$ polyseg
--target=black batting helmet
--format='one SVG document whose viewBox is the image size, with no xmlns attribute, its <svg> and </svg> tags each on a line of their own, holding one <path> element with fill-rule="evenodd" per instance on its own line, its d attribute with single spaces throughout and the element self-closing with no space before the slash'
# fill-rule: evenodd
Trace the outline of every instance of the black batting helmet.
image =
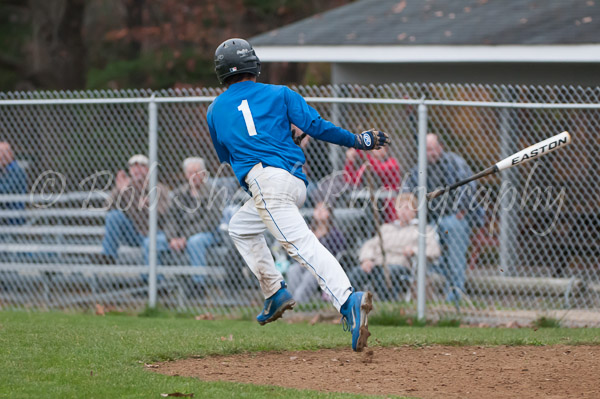
<svg viewBox="0 0 600 399">
<path fill-rule="evenodd" d="M 251 45 L 245 39 L 233 38 L 225 41 L 218 46 L 215 52 L 215 72 L 222 85 L 227 77 L 243 73 L 249 73 L 258 76 L 260 73 L 260 61 Z"/>
</svg>

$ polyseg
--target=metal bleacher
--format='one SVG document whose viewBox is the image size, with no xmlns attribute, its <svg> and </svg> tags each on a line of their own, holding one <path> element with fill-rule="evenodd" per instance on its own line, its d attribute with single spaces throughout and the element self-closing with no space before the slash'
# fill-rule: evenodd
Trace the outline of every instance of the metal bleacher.
<svg viewBox="0 0 600 399">
<path fill-rule="evenodd" d="M 104 220 L 107 210 L 101 206 L 106 197 L 105 193 L 73 192 L 54 197 L 44 197 L 37 195 L 0 195 L 0 203 L 15 202 L 25 202 L 26 210 L 0 210 L 0 221 L 23 218 L 25 224 L 5 224 L 0 226 L 0 261 L 4 262 L 65 263 L 93 263 L 92 256 L 101 252 L 101 242 L 104 232 Z M 126 259 L 141 258 L 140 248 L 124 246 L 120 249 L 119 258 Z M 84 200 L 87 207 L 81 207 Z"/>
<path fill-rule="evenodd" d="M 25 210 L 0 210 L 0 222 L 22 218 L 23 224 L 0 224 L 0 300 L 6 303 L 21 303 L 30 292 L 35 291 L 39 302 L 52 307 L 66 307 L 109 302 L 113 304 L 138 302 L 142 306 L 147 296 L 147 272 L 141 247 L 120 246 L 117 265 L 102 265 L 94 262 L 94 256 L 102 251 L 101 242 L 105 231 L 104 222 L 107 212 L 104 203 L 108 193 L 70 192 L 55 196 L 23 195 L 0 195 L 0 203 L 15 202 L 25 202 Z M 204 302 L 205 298 L 195 300 L 191 275 L 203 275 L 212 281 L 216 281 L 215 289 L 226 290 L 227 282 L 233 278 L 237 279 L 236 287 L 258 292 L 256 282 L 225 231 L 221 231 L 221 242 L 207 253 L 207 268 L 191 268 L 185 253 L 168 252 L 159 258 L 158 287 L 171 293 L 162 298 L 183 307 L 189 299 Z M 347 207 L 335 209 L 337 225 L 346 237 L 361 237 L 361 240 L 352 240 L 348 249 L 340 260 L 344 267 L 353 267 L 356 253 L 363 241 L 371 236 L 374 227 L 369 209 L 351 208 Z M 244 303 L 236 291 L 224 296 L 221 291 L 219 305 Z M 230 198 L 239 204 L 249 197 L 239 192 Z M 313 208 L 302 208 L 301 212 L 310 224 Z"/>
</svg>

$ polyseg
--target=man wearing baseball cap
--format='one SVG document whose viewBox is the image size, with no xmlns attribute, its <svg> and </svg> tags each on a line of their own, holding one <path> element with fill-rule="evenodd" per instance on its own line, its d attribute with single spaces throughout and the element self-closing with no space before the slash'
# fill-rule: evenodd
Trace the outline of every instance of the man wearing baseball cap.
<svg viewBox="0 0 600 399">
<path fill-rule="evenodd" d="M 102 244 L 102 252 L 99 257 L 100 263 L 111 264 L 116 263 L 119 247 L 124 244 L 134 246 L 144 246 L 144 260 L 148 263 L 148 253 L 149 241 L 148 237 L 149 227 L 149 158 L 142 154 L 135 154 L 128 161 L 129 174 L 123 170 L 119 170 L 115 179 L 115 186 L 109 199 L 110 209 L 106 216 L 105 225 L 106 229 Z M 168 189 L 158 182 L 157 187 L 158 230 L 157 239 L 157 251 L 168 251 L 168 245 L 165 235 L 161 230 L 165 223 L 165 217 L 169 206 L 168 197 Z"/>
</svg>

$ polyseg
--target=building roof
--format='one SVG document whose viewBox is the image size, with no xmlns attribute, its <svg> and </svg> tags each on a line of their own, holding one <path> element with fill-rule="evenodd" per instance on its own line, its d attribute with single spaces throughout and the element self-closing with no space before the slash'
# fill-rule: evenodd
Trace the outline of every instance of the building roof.
<svg viewBox="0 0 600 399">
<path fill-rule="evenodd" d="M 257 36 L 251 39 L 253 45 L 259 46 L 272 45 L 301 45 L 305 46 L 340 45 L 521 45 L 600 44 L 600 0 L 362 0 L 302 20 L 278 29 Z"/>
<path fill-rule="evenodd" d="M 319 62 L 556 62 L 600 62 L 600 0 L 360 0 L 254 37 L 250 39 L 262 61 Z"/>
</svg>

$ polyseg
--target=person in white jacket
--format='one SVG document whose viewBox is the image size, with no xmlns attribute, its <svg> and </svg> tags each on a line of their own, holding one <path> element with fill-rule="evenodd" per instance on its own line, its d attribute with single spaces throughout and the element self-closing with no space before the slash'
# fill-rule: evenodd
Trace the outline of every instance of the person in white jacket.
<svg viewBox="0 0 600 399">
<path fill-rule="evenodd" d="M 360 266 L 351 273 L 351 280 L 358 288 L 370 284 L 380 298 L 386 298 L 390 299 L 408 288 L 411 275 L 411 263 L 418 250 L 418 241 L 419 235 L 417 219 L 417 199 L 413 193 L 402 193 L 397 198 L 395 204 L 397 219 L 380 227 L 382 242 L 378 235 L 365 242 L 361 248 L 359 256 Z M 428 261 L 433 262 L 440 257 L 441 251 L 437 234 L 433 226 L 427 226 L 426 255 Z M 384 263 L 390 272 L 391 287 L 393 292 L 389 292 L 385 278 Z M 381 249 L 383 245 L 385 260 Z"/>
</svg>

